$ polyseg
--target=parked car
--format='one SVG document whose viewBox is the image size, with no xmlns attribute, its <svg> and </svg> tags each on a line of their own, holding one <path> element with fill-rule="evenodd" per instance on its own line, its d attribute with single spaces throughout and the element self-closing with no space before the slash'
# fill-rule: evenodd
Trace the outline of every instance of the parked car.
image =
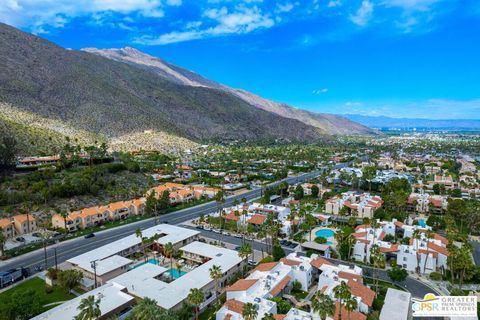
<svg viewBox="0 0 480 320">
<path fill-rule="evenodd" d="M 21 237 L 16 237 L 15 240 L 21 242 L 25 242 L 25 238 L 20 236 Z"/>
<path fill-rule="evenodd" d="M 293 242 L 287 246 L 291 248 L 295 248 L 299 245 L 297 243 Z"/>
<path fill-rule="evenodd" d="M 93 233 L 91 233 L 84 236 L 85 240 L 86 239 L 95 237 L 95 234 Z"/>
<path fill-rule="evenodd" d="M 256 262 L 252 260 L 249 260 L 248 263 L 248 265 L 252 266 L 256 266 Z"/>
<path fill-rule="evenodd" d="M 290 246 L 292 243 L 291 241 L 287 241 L 282 245 L 286 246 Z"/>
<path fill-rule="evenodd" d="M 281 240 L 279 243 L 283 246 L 284 245 L 287 243 L 287 240 Z"/>
</svg>

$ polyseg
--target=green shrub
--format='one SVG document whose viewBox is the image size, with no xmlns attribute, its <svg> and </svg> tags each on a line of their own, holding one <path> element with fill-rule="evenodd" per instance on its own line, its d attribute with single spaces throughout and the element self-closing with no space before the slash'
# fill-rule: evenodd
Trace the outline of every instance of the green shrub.
<svg viewBox="0 0 480 320">
<path fill-rule="evenodd" d="M 441 281 L 442 279 L 443 278 L 441 273 L 437 272 L 433 272 L 429 274 L 430 279 L 431 279 L 435 281 Z"/>
</svg>

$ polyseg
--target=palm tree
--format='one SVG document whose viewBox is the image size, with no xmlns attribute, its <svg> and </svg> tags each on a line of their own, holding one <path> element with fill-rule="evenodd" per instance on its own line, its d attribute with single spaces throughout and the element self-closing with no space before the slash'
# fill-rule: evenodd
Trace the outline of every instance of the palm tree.
<svg viewBox="0 0 480 320">
<path fill-rule="evenodd" d="M 348 320 L 350 320 L 350 312 L 351 312 L 357 309 L 358 305 L 358 302 L 356 298 L 352 296 L 344 301 L 345 307 L 346 311 L 347 309 Z"/>
<path fill-rule="evenodd" d="M 258 311 L 256 305 L 252 303 L 247 303 L 243 305 L 242 315 L 245 320 L 255 320 L 258 314 Z"/>
<path fill-rule="evenodd" d="M 222 278 L 223 274 L 223 273 L 220 266 L 218 265 L 214 265 L 209 269 L 210 275 L 210 276 L 215 282 L 215 294 L 218 295 L 219 289 L 219 280 Z"/>
<path fill-rule="evenodd" d="M 6 240 L 6 238 L 3 232 L 3 230 L 0 226 L 0 257 L 4 255 L 4 248 Z"/>
<path fill-rule="evenodd" d="M 335 313 L 335 303 L 329 296 L 319 292 L 317 292 L 317 293 L 314 297 L 311 302 L 312 309 L 313 311 L 318 313 L 320 317 L 321 320 L 325 320 L 328 316 L 333 316 Z"/>
<path fill-rule="evenodd" d="M 59 215 L 63 218 L 64 222 L 64 231 L 66 235 L 68 232 L 67 223 L 67 219 L 69 215 L 66 211 L 62 209 L 59 213 Z"/>
<path fill-rule="evenodd" d="M 157 304 L 158 303 L 154 300 L 149 298 L 143 298 L 140 302 L 136 304 L 132 311 L 132 318 L 136 320 L 145 320 L 156 319 L 159 312 L 161 311 Z"/>
<path fill-rule="evenodd" d="M 341 320 L 341 310 L 345 300 L 348 300 L 351 296 L 351 292 L 349 287 L 345 281 L 342 281 L 341 284 L 334 287 L 333 292 L 335 297 L 339 303 L 340 313 L 339 311 L 339 316 L 338 320 Z"/>
<path fill-rule="evenodd" d="M 420 256 L 418 252 L 419 241 L 421 240 L 421 233 L 417 228 L 413 233 L 413 237 L 415 240 L 416 246 L 416 250 L 417 264 L 416 269 L 417 273 L 420 273 L 420 262 L 419 260 Z"/>
<path fill-rule="evenodd" d="M 430 240 L 434 238 L 434 234 L 432 230 L 428 230 L 425 234 L 426 240 L 426 257 L 424 263 L 424 267 L 423 269 L 425 274 L 425 272 L 426 266 L 429 254 L 429 244 Z"/>
<path fill-rule="evenodd" d="M 139 238 L 140 238 L 145 262 L 147 262 L 146 248 L 145 241 L 146 240 L 143 236 L 142 232 L 140 228 L 137 228 L 135 232 L 136 237 Z"/>
<path fill-rule="evenodd" d="M 246 260 L 251 253 L 252 253 L 252 249 L 250 245 L 251 244 L 246 243 L 242 245 L 239 250 L 239 255 L 242 259 L 246 261 Z M 244 268 L 242 268 L 242 278 L 243 276 Z"/>
<path fill-rule="evenodd" d="M 262 318 L 262 320 L 275 320 L 275 316 L 274 318 L 273 314 L 269 313 L 267 314 L 265 314 Z"/>
<path fill-rule="evenodd" d="M 81 300 L 80 303 L 77 308 L 80 312 L 76 317 L 75 315 L 75 320 L 95 320 L 99 319 L 101 315 L 100 304 L 100 298 L 96 300 L 94 295 L 91 295 Z"/>
<path fill-rule="evenodd" d="M 175 250 L 175 249 L 172 243 L 170 242 L 168 242 L 168 243 L 164 245 L 163 251 L 164 255 L 170 259 L 170 269 L 174 268 L 173 267 L 173 257 Z"/>
<path fill-rule="evenodd" d="M 187 300 L 193 305 L 194 305 L 195 310 L 195 314 L 196 320 L 198 320 L 199 308 L 200 304 L 204 301 L 204 294 L 200 289 L 196 288 L 192 288 L 190 291 L 189 295 L 187 296 Z"/>
</svg>

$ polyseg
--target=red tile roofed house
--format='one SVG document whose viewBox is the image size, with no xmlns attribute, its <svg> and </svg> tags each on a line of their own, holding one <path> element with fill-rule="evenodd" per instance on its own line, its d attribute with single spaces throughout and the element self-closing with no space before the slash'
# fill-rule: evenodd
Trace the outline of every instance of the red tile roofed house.
<svg viewBox="0 0 480 320">
<path fill-rule="evenodd" d="M 362 311 L 368 311 L 369 308 L 373 305 L 373 301 L 375 297 L 375 292 L 369 288 L 362 284 L 356 281 L 350 280 L 347 283 L 350 288 L 352 295 L 353 295 L 360 298 L 361 302 L 359 306 L 359 310 Z M 364 304 L 364 306 L 361 305 Z"/>
<path fill-rule="evenodd" d="M 405 224 L 399 221 L 396 221 L 394 222 L 395 226 L 396 226 L 400 228 L 403 228 L 404 225 Z"/>
<path fill-rule="evenodd" d="M 224 305 L 228 310 L 239 314 L 241 315 L 243 310 L 244 304 L 243 302 L 237 300 L 231 299 L 232 300 L 227 300 Z"/>
<path fill-rule="evenodd" d="M 388 253 L 397 252 L 399 251 L 399 245 L 397 244 L 393 244 L 389 247 L 391 248 L 384 247 L 380 247 L 380 252 L 384 253 Z"/>
<path fill-rule="evenodd" d="M 110 220 L 114 220 L 125 219 L 130 216 L 130 208 L 131 202 L 129 201 L 117 201 L 119 202 L 114 202 L 109 204 L 107 207 L 108 212 Z"/>
<path fill-rule="evenodd" d="M 21 215 L 16 215 L 12 217 L 13 226 L 17 235 L 19 235 L 33 232 L 33 231 L 37 230 L 37 225 L 35 217 L 30 214 L 19 214 Z"/>
<path fill-rule="evenodd" d="M 15 234 L 13 224 L 11 220 L 12 219 L 6 218 L 2 218 L 4 219 L 0 219 L 0 229 L 1 229 L 3 233 L 5 238 L 12 238 Z"/>
<path fill-rule="evenodd" d="M 235 212 L 234 211 L 230 211 L 227 215 L 224 216 L 225 220 L 235 221 L 239 221 L 239 216 L 235 215 Z"/>
<path fill-rule="evenodd" d="M 248 221 L 248 223 L 256 225 L 261 225 L 266 221 L 267 217 L 264 215 L 258 214 L 254 214 Z"/>
<path fill-rule="evenodd" d="M 436 233 L 434 234 L 434 238 L 435 240 L 439 240 L 443 243 L 442 244 L 446 245 L 450 244 L 449 243 L 448 239 Z"/>
<path fill-rule="evenodd" d="M 362 224 L 360 226 L 359 224 L 356 228 L 355 226 L 355 229 L 357 232 L 360 228 L 361 229 L 371 228 L 371 225 L 369 224 Z"/>
<path fill-rule="evenodd" d="M 144 198 L 139 198 L 132 200 L 130 203 L 131 212 L 135 215 L 143 215 L 145 209 L 145 205 L 146 199 Z"/>
<path fill-rule="evenodd" d="M 447 248 L 445 247 L 443 247 L 432 242 L 428 242 L 428 248 L 435 251 L 448 257 L 449 256 L 449 252 Z"/>
<path fill-rule="evenodd" d="M 282 320 L 287 316 L 283 314 L 276 314 L 272 316 L 275 318 L 273 319 L 278 320 Z"/>
</svg>

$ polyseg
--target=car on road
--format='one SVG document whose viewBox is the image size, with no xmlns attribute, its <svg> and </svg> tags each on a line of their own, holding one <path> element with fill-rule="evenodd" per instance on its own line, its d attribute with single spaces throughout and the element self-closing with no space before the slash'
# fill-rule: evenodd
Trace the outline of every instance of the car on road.
<svg viewBox="0 0 480 320">
<path fill-rule="evenodd" d="M 286 244 L 287 242 L 288 241 L 284 239 L 279 242 L 282 246 Z"/>
<path fill-rule="evenodd" d="M 25 238 L 23 237 L 16 237 L 15 240 L 21 242 L 25 242 Z"/>
<path fill-rule="evenodd" d="M 196 228 L 199 229 L 203 229 L 205 228 L 201 225 L 197 225 Z"/>
<path fill-rule="evenodd" d="M 206 231 L 210 231 L 213 230 L 209 227 L 205 226 L 204 229 Z"/>
<path fill-rule="evenodd" d="M 90 233 L 86 235 L 85 234 L 84 238 L 87 239 L 95 237 L 95 234 L 94 233 Z"/>
<path fill-rule="evenodd" d="M 299 245 L 297 243 L 293 242 L 287 246 L 291 248 L 295 248 Z"/>
<path fill-rule="evenodd" d="M 240 234 L 234 234 L 234 237 L 237 238 L 242 238 L 242 235 Z"/>
<path fill-rule="evenodd" d="M 292 243 L 291 241 L 287 241 L 282 245 L 286 246 L 290 246 Z"/>
<path fill-rule="evenodd" d="M 252 260 L 249 260 L 248 263 L 248 265 L 252 266 L 256 266 L 256 262 Z"/>
</svg>

